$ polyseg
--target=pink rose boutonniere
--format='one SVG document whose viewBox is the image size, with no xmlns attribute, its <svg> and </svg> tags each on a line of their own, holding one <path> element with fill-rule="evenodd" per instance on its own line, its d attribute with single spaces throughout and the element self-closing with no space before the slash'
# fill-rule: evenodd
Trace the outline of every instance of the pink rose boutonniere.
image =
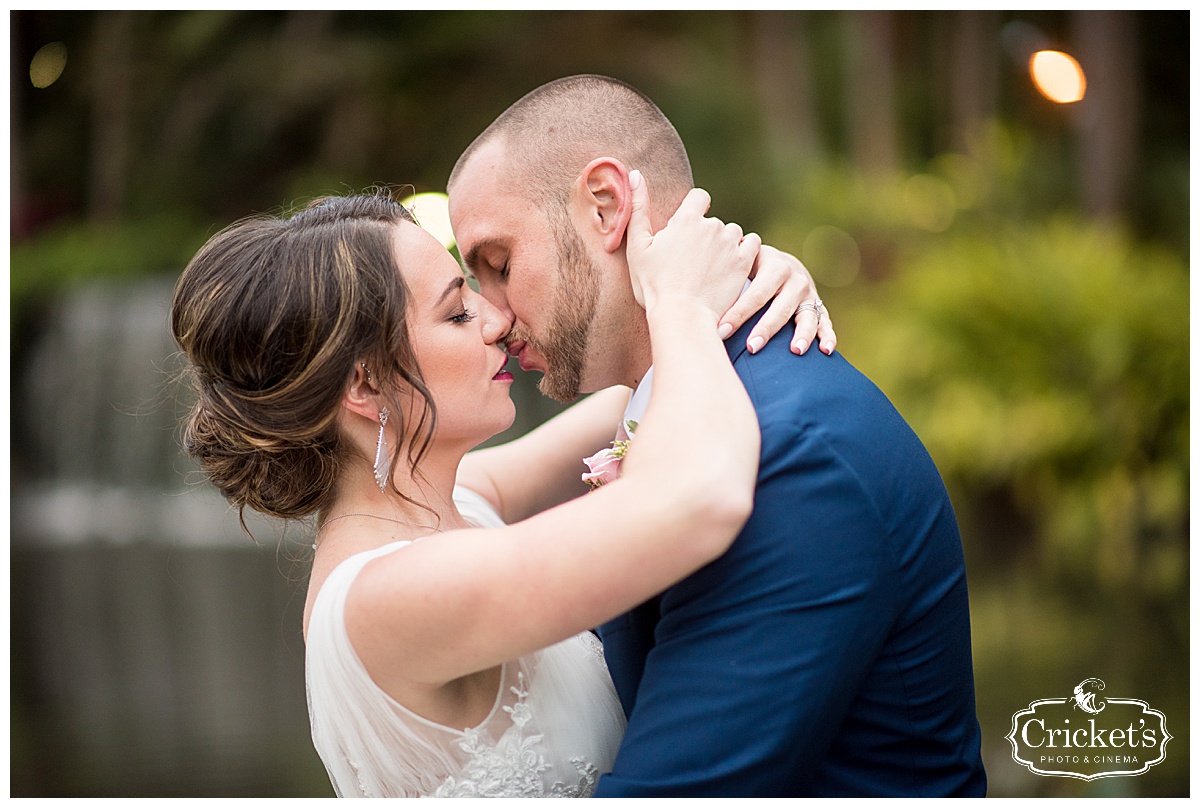
<svg viewBox="0 0 1200 808">
<path fill-rule="evenodd" d="M 609 448 L 604 449 L 589 457 L 582 460 L 588 466 L 589 472 L 583 474 L 581 480 L 593 488 L 598 488 L 617 479 L 620 475 L 620 467 L 631 441 L 638 422 L 627 419 L 625 423 L 626 430 L 631 438 L 627 440 L 614 440 Z"/>
</svg>

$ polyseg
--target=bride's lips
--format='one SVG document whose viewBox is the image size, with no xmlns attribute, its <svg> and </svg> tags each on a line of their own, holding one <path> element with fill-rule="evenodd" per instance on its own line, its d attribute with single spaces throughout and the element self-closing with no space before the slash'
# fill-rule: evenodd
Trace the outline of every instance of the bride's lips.
<svg viewBox="0 0 1200 808">
<path fill-rule="evenodd" d="M 506 354 L 504 361 L 501 365 L 499 370 L 492 378 L 497 381 L 513 381 L 514 379 L 513 375 L 505 369 L 509 357 Z"/>
</svg>

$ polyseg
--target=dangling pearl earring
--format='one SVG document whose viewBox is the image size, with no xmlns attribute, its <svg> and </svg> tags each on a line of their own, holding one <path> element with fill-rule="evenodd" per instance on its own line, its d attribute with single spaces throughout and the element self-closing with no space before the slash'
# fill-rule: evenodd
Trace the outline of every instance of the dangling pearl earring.
<svg viewBox="0 0 1200 808">
<path fill-rule="evenodd" d="M 377 450 L 374 463 L 374 473 L 376 481 L 382 491 L 386 492 L 386 488 L 390 478 L 391 457 L 387 445 L 384 432 L 384 427 L 390 414 L 386 405 L 379 413 L 380 429 L 377 444 Z"/>
</svg>

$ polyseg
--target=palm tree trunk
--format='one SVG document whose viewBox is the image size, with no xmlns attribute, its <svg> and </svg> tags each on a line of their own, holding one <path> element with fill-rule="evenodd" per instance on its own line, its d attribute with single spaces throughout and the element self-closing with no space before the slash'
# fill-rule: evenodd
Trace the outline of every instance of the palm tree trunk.
<svg viewBox="0 0 1200 808">
<path fill-rule="evenodd" d="M 811 76 L 812 70 L 806 30 L 808 12 L 753 11 L 752 28 L 755 45 L 753 67 L 760 101 L 759 105 L 771 162 L 780 170 L 796 170 L 820 161 L 824 152 L 817 125 Z"/>
<path fill-rule="evenodd" d="M 853 161 L 860 170 L 872 175 L 889 175 L 897 169 L 899 152 L 895 105 L 893 47 L 895 11 L 863 11 L 847 13 L 847 65 L 845 91 L 846 106 L 849 116 L 849 137 Z"/>
<path fill-rule="evenodd" d="M 91 161 L 88 194 L 88 215 L 91 220 L 104 221 L 116 219 L 124 212 L 126 197 L 126 183 L 133 149 L 131 120 L 134 76 L 133 55 L 136 51 L 134 41 L 136 11 L 100 12 L 93 31 L 90 85 L 92 114 L 90 155 Z"/>
<path fill-rule="evenodd" d="M 1097 217 L 1117 217 L 1126 210 L 1130 183 L 1134 171 L 1141 107 L 1138 86 L 1136 13 L 1129 11 L 1073 11 L 1070 18 L 1072 36 L 1087 82 L 1086 94 L 1076 111 L 1074 121 L 1078 134 L 1083 205 L 1088 212 Z"/>
</svg>

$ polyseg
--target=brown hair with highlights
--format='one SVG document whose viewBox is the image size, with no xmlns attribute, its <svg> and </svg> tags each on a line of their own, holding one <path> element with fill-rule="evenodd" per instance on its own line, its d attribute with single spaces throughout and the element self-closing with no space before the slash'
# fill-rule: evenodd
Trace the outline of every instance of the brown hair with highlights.
<svg viewBox="0 0 1200 808">
<path fill-rule="evenodd" d="M 333 502 L 344 463 L 359 459 L 339 433 L 337 417 L 357 362 L 365 362 L 388 401 L 399 435 L 409 435 L 409 461 L 414 468 L 428 447 L 436 425 L 436 411 L 421 376 L 407 332 L 408 290 L 397 268 L 393 230 L 403 221 L 414 221 L 410 213 L 387 194 L 321 198 L 291 217 L 253 217 L 235 223 L 210 239 L 187 266 L 176 284 L 171 311 L 172 332 L 187 359 L 196 402 L 185 424 L 183 446 L 224 496 L 238 507 L 245 528 L 244 508 L 287 519 L 325 513 Z M 421 404 L 415 424 L 403 424 L 403 408 L 395 405 L 397 394 L 412 392 Z"/>
</svg>

